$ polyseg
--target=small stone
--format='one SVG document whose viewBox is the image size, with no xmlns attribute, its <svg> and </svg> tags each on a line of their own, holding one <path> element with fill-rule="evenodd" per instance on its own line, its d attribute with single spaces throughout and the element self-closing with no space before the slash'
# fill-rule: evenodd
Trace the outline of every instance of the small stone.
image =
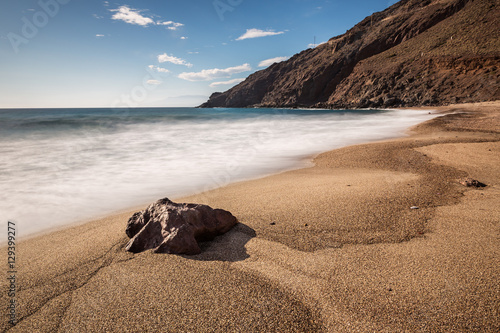
<svg viewBox="0 0 500 333">
<path fill-rule="evenodd" d="M 306 227 L 309 225 L 306 223 L 303 225 Z"/>
<path fill-rule="evenodd" d="M 410 209 L 419 209 L 419 207 L 417 206 L 414 206 L 410 207 Z"/>
<path fill-rule="evenodd" d="M 459 179 L 459 183 L 467 187 L 486 187 L 487 185 L 474 179 L 470 178 Z"/>
<path fill-rule="evenodd" d="M 276 223 L 275 222 L 271 222 L 270 225 L 276 225 Z"/>
</svg>

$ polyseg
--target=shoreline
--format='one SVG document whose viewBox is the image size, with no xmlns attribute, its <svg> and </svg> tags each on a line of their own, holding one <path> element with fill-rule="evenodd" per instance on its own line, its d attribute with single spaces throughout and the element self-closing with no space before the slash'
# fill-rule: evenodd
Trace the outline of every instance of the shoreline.
<svg viewBox="0 0 500 333">
<path fill-rule="evenodd" d="M 183 191 L 182 194 L 170 196 L 175 200 L 209 191 L 235 183 L 250 181 L 275 175 L 290 171 L 297 170 L 314 166 L 314 159 L 319 155 L 333 149 L 338 149 L 344 147 L 334 143 L 337 147 L 332 147 L 317 149 L 313 152 L 305 153 L 299 156 L 295 156 L 289 166 L 274 167 L 264 173 L 254 172 L 243 174 L 239 171 L 234 172 L 222 170 L 215 172 L 215 176 L 211 179 L 207 177 L 207 182 L 211 186 L 198 186 L 195 192 Z M 132 205 L 113 208 L 95 212 L 91 215 L 87 213 L 87 217 L 79 218 L 66 222 L 61 222 L 46 229 L 30 232 L 17 238 L 21 241 L 30 239 L 94 221 L 127 212 L 132 214 L 134 212 L 145 208 L 156 198 L 134 203 Z M 410 135 L 408 132 L 413 125 L 403 129 L 395 130 L 389 134 L 382 138 L 363 140 L 356 140 L 346 146 L 376 142 L 393 139 Z M 404 110 L 422 113 L 415 117 L 426 117 L 422 111 L 415 108 L 409 108 Z M 378 111 L 400 112 L 403 110 L 397 109 L 383 109 Z M 6 239 L 0 240 L 0 247 L 7 245 Z M 360 109 L 357 111 L 370 111 L 370 109 Z M 396 118 L 400 118 L 400 114 L 396 114 Z M 423 122 L 427 120 L 420 120 Z M 323 109 L 330 111 L 329 109 Z"/>
<path fill-rule="evenodd" d="M 174 200 L 202 203 L 231 211 L 241 222 L 233 230 L 202 247 L 203 253 L 196 256 L 164 256 L 146 252 L 134 255 L 124 251 L 126 222 L 135 210 L 125 210 L 118 214 L 23 239 L 18 246 L 20 283 L 18 294 L 20 323 L 13 327 L 12 332 L 40 327 L 43 331 L 132 329 L 140 327 L 152 331 L 168 327 L 177 331 L 221 329 L 271 329 L 289 331 L 323 331 L 426 330 L 437 331 L 475 329 L 493 332 L 497 327 L 499 298 L 494 289 L 499 277 L 497 234 L 500 212 L 495 205 L 500 197 L 497 160 L 500 139 L 499 126 L 500 105 L 499 101 L 431 108 L 443 112 L 459 109 L 467 113 L 450 114 L 413 126 L 409 136 L 349 146 L 319 154 L 313 158 L 314 166 L 282 172 L 258 179 L 242 181 L 203 193 Z M 475 190 L 461 186 L 455 179 L 470 176 L 488 184 L 487 188 Z M 231 319 L 242 315 L 247 319 L 237 323 Z M 1 322 L 1 330 L 10 329 L 10 324 Z M 112 325 L 113 318 L 125 318 L 122 322 Z M 169 310 L 169 304 L 180 304 L 180 308 Z M 147 322 L 152 310 L 158 317 Z"/>
</svg>

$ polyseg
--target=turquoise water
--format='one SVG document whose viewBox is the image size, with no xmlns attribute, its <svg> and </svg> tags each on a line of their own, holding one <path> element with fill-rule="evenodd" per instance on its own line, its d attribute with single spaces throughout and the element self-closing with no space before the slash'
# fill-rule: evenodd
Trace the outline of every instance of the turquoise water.
<svg viewBox="0 0 500 333">
<path fill-rule="evenodd" d="M 254 178 L 304 165 L 304 158 L 323 151 L 357 143 L 400 136 L 407 127 L 434 117 L 422 111 L 370 110 L 234 109 L 158 108 L 135 109 L 28 109 L 0 110 L 0 217 L 16 222 L 21 236 L 109 213 L 132 206 L 143 205 L 165 196 L 173 198 L 222 186 L 235 181 Z"/>
</svg>

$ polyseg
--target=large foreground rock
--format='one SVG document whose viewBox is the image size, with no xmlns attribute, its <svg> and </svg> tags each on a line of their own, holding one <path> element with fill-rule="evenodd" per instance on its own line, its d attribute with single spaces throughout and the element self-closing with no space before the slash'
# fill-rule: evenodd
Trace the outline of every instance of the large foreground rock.
<svg viewBox="0 0 500 333">
<path fill-rule="evenodd" d="M 213 209 L 207 205 L 180 203 L 175 203 L 165 197 L 152 204 L 142 211 L 136 213 L 129 219 L 125 233 L 131 238 L 126 246 L 127 250 L 135 253 L 154 248 L 154 252 L 161 253 L 184 254 L 197 254 L 202 252 L 197 242 L 211 240 L 216 236 L 225 233 L 238 223 L 236 218 L 229 212 L 221 209 Z"/>
</svg>

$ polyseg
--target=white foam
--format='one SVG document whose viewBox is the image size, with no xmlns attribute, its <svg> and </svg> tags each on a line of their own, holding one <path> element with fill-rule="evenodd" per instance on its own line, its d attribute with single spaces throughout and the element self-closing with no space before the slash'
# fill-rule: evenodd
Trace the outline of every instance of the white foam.
<svg viewBox="0 0 500 333">
<path fill-rule="evenodd" d="M 0 213 L 5 223 L 9 220 L 16 222 L 22 237 L 51 228 L 98 216 L 129 207 L 148 203 L 163 197 L 176 197 L 225 185 L 231 182 L 252 178 L 299 166 L 304 157 L 324 151 L 352 144 L 401 136 L 408 127 L 435 116 L 420 111 L 394 110 L 377 114 L 330 113 L 307 115 L 288 114 L 284 109 L 275 114 L 261 115 L 250 118 L 232 120 L 220 118 L 203 121 L 180 121 L 127 124 L 111 128 L 106 127 L 89 129 L 81 128 L 68 133 L 48 135 L 35 134 L 22 138 L 11 138 L 0 142 L 0 187 Z M 5 229 L 0 242 L 6 239 Z"/>
</svg>

